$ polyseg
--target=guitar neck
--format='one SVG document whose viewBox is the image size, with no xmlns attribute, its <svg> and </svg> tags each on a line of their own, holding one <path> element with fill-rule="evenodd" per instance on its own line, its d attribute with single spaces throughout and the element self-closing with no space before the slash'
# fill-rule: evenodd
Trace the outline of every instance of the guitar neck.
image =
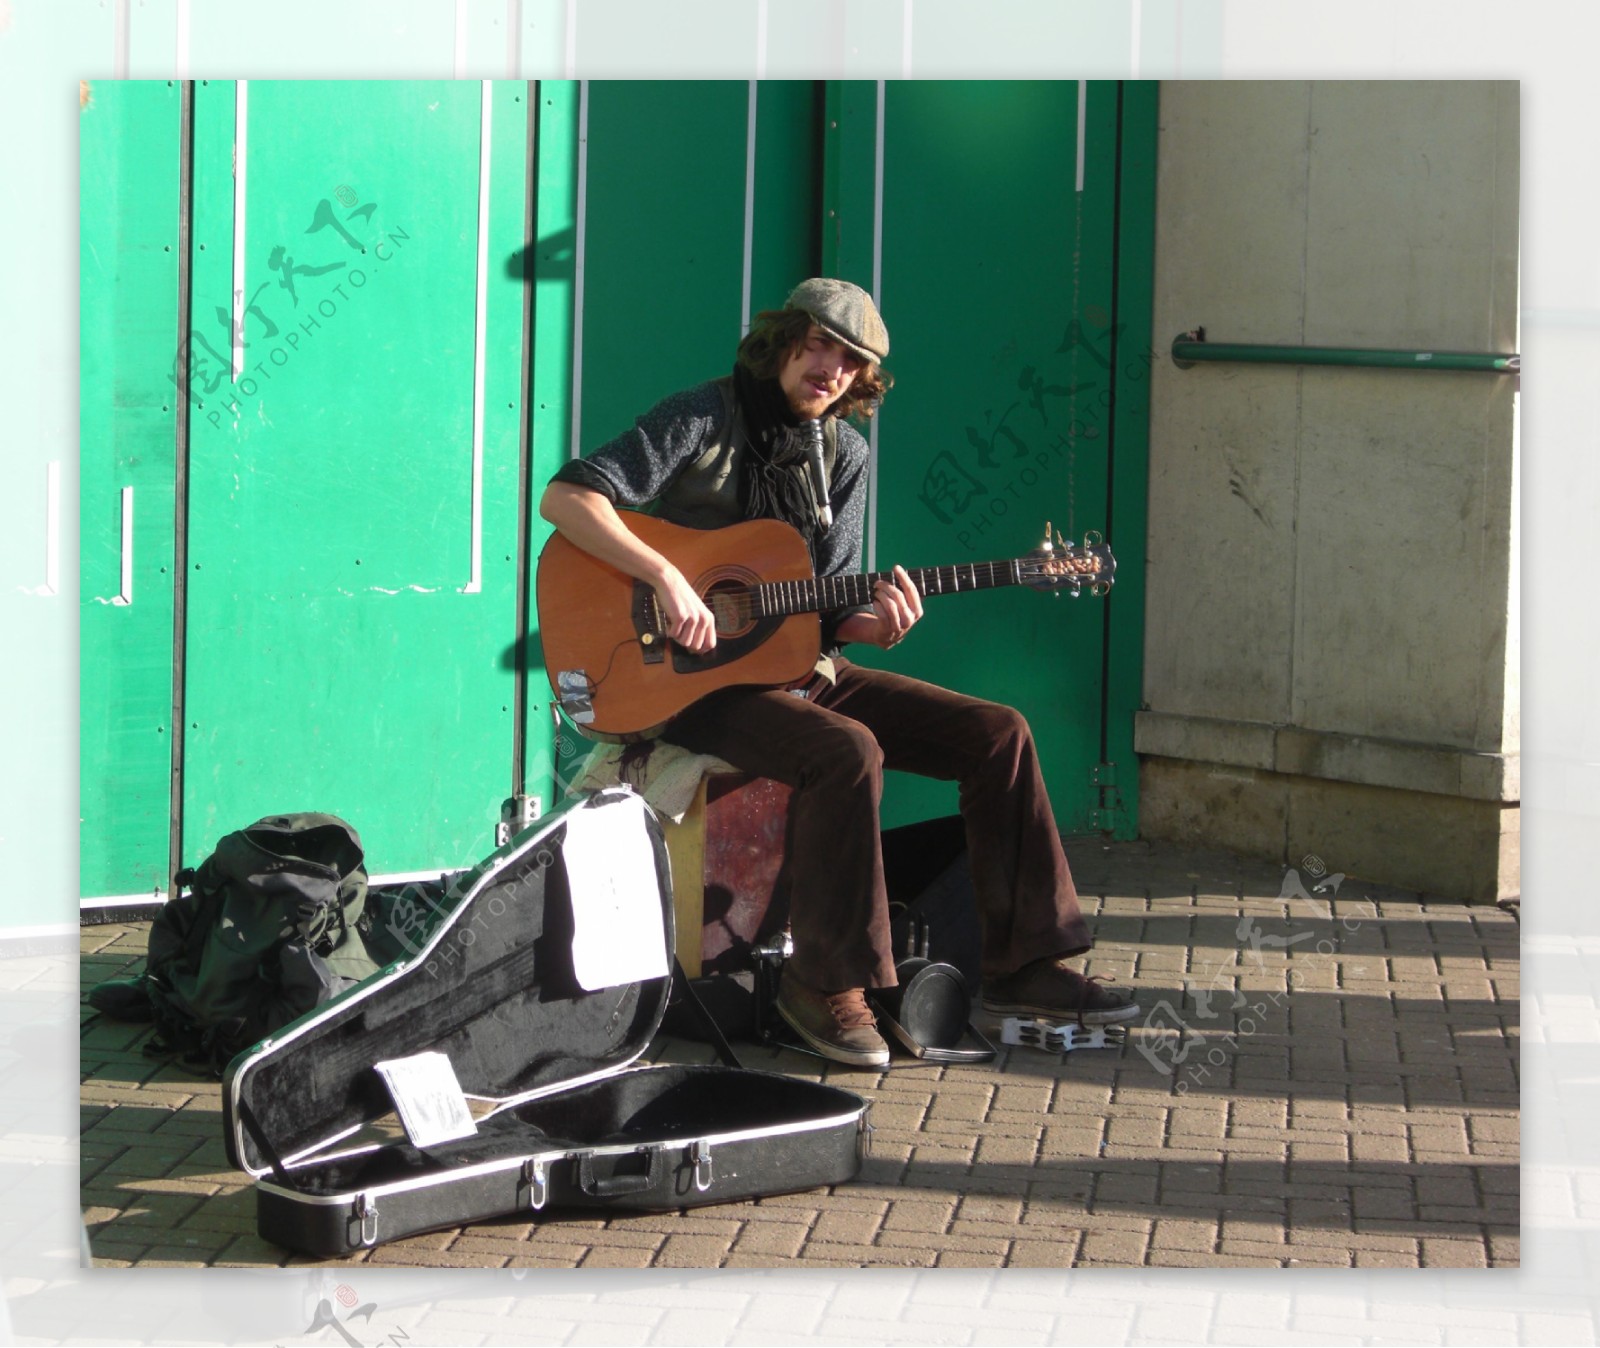
<svg viewBox="0 0 1600 1348">
<path fill-rule="evenodd" d="M 878 572 L 795 581 L 759 583 L 750 587 L 758 616 L 783 616 L 871 605 L 876 582 L 883 580 L 894 583 L 893 572 Z M 962 593 L 1022 583 L 1018 563 L 1012 560 L 907 570 L 922 596 Z"/>
</svg>

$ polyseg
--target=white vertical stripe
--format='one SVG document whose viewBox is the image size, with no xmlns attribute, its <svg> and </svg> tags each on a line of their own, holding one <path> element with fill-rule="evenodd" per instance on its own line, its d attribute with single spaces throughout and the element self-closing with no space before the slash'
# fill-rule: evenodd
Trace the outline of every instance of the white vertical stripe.
<svg viewBox="0 0 1600 1348">
<path fill-rule="evenodd" d="M 565 59 L 564 77 L 570 79 L 576 77 L 577 13 L 577 0 L 567 0 L 566 13 L 565 48 Z"/>
<path fill-rule="evenodd" d="M 874 198 L 871 290 L 875 303 L 882 311 L 882 267 L 886 82 L 880 79 L 877 83 L 875 131 Z M 867 518 L 866 571 L 876 571 L 876 544 L 879 490 L 878 479 L 880 411 L 871 418 L 869 425 L 869 492 Z"/>
<path fill-rule="evenodd" d="M 116 606 L 129 606 L 133 600 L 134 511 L 134 487 L 127 486 L 121 489 L 121 562 L 120 589 L 118 597 L 112 601 Z"/>
<path fill-rule="evenodd" d="M 45 537 L 45 584 L 30 591 L 37 596 L 50 598 L 60 593 L 61 524 L 61 461 L 52 460 L 47 463 Z"/>
<path fill-rule="evenodd" d="M 756 154 L 757 140 L 757 113 L 758 109 L 757 82 L 753 80 L 749 82 L 748 96 L 745 201 L 741 310 L 741 336 L 748 331 L 752 312 L 752 289 Z"/>
<path fill-rule="evenodd" d="M 479 188 L 472 430 L 471 535 L 470 577 L 463 593 L 481 593 L 482 587 L 484 415 L 489 248 L 492 83 L 485 79 L 481 84 L 480 141 L 480 181 Z"/>
<path fill-rule="evenodd" d="M 116 0 L 113 15 L 113 40 L 114 44 L 113 61 L 114 76 L 118 79 L 128 79 L 130 71 L 130 63 L 129 0 Z"/>
<path fill-rule="evenodd" d="M 189 73 L 190 21 L 190 0 L 177 0 L 176 13 L 176 43 L 174 71 L 177 78 L 186 79 Z"/>
<path fill-rule="evenodd" d="M 902 33 L 901 78 L 911 78 L 913 40 L 913 12 L 914 0 L 902 0 Z"/>
<path fill-rule="evenodd" d="M 1131 0 L 1131 38 L 1130 49 L 1131 53 L 1129 78 L 1137 80 L 1140 76 L 1140 61 L 1142 18 L 1142 0 Z"/>
<path fill-rule="evenodd" d="M 234 157 L 234 199 L 232 277 L 232 379 L 237 382 L 242 372 L 244 355 L 243 342 L 243 315 L 245 276 L 247 156 L 247 80 L 241 79 L 236 82 Z"/>
<path fill-rule="evenodd" d="M 579 81 L 577 193 L 574 256 L 571 412 L 572 431 L 569 454 L 572 459 L 580 457 L 581 437 L 584 288 L 588 109 L 589 81 Z"/>
<path fill-rule="evenodd" d="M 454 26 L 452 68 L 454 78 L 459 79 L 463 76 L 464 58 L 467 39 L 466 33 L 468 0 L 454 0 Z"/>
<path fill-rule="evenodd" d="M 1087 80 L 1078 80 L 1078 93 L 1075 190 L 1080 193 L 1084 190 L 1085 176 L 1086 121 L 1087 103 Z"/>
<path fill-rule="evenodd" d="M 768 0 L 757 0 L 757 22 L 755 71 L 757 80 L 766 78 L 766 57 L 768 38 Z"/>
</svg>

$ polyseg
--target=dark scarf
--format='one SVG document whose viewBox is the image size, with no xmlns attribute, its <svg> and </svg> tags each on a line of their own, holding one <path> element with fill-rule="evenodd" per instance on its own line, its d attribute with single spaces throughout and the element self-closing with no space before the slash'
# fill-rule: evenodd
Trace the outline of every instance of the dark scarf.
<svg viewBox="0 0 1600 1348">
<path fill-rule="evenodd" d="M 740 484 L 740 503 L 744 519 L 775 518 L 794 526 L 811 545 L 819 528 L 807 483 L 805 458 L 807 433 L 794 414 L 777 379 L 757 379 L 742 365 L 734 366 L 734 388 L 743 417 L 746 440 Z"/>
</svg>

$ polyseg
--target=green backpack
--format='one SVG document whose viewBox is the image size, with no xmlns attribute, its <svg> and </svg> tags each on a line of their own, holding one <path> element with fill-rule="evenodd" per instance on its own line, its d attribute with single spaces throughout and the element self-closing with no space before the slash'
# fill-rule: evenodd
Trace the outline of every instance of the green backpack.
<svg viewBox="0 0 1600 1348">
<path fill-rule="evenodd" d="M 220 1077 L 233 1056 L 382 967 L 368 949 L 367 878 L 359 835 L 347 822 L 329 814 L 304 813 L 270 816 L 225 837 L 197 868 L 178 872 L 172 897 L 152 921 L 143 984 L 157 1032 L 147 1051 L 178 1054 Z"/>
</svg>

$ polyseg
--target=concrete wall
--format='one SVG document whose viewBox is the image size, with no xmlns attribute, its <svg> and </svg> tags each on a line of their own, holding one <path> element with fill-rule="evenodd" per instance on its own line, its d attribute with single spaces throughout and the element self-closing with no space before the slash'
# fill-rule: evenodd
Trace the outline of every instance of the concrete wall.
<svg viewBox="0 0 1600 1348">
<path fill-rule="evenodd" d="M 1141 826 L 1146 835 L 1204 840 L 1297 863 L 1309 851 L 1351 875 L 1479 901 L 1515 892 L 1518 782 L 1515 472 L 1516 380 L 1493 374 L 1203 363 L 1183 371 L 1163 357 L 1153 373 L 1145 704 L 1135 730 L 1141 761 Z M 1518 345 L 1518 87 L 1513 83 L 1164 83 L 1161 95 L 1154 335 L 1158 349 L 1198 325 L 1216 342 L 1510 352 Z"/>
</svg>

